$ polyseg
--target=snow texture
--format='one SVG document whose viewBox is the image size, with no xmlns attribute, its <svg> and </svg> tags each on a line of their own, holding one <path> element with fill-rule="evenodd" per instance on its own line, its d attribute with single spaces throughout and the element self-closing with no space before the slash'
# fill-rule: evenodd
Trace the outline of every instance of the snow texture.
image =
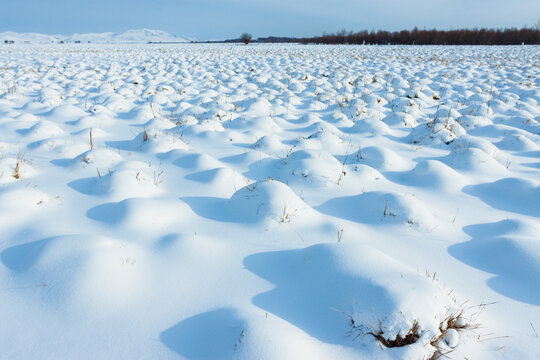
<svg viewBox="0 0 540 360">
<path fill-rule="evenodd" d="M 184 41 L 164 33 L 146 30 L 114 34 L 75 35 L 65 38 L 4 33 L 0 39 L 15 38 L 17 43 L 0 45 L 0 358 L 14 359 L 428 359 L 438 351 L 453 359 L 537 359 L 540 324 L 540 47 L 439 47 L 162 44 L 158 45 L 68 44 L 73 41 L 110 42 Z M 413 329 L 416 342 L 402 347 L 386 348 L 377 336 L 396 343 Z M 68 45 L 19 45 L 20 41 L 49 43 L 64 40 Z"/>
</svg>

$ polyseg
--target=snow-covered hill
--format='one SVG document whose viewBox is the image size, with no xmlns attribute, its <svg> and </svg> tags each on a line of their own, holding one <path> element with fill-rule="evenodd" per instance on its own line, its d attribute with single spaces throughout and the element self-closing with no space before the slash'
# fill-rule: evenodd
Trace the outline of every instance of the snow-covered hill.
<svg viewBox="0 0 540 360">
<path fill-rule="evenodd" d="M 84 43 L 110 44 L 131 43 L 135 44 L 139 43 L 158 42 L 189 42 L 193 40 L 177 36 L 161 30 L 140 29 L 138 30 L 131 30 L 121 33 L 106 32 L 104 33 L 92 33 L 65 35 L 54 35 L 34 33 L 18 33 L 9 31 L 0 33 L 0 42 L 4 43 L 6 42 L 39 44 L 56 43 L 60 42 L 73 43 L 79 42 Z"/>
<path fill-rule="evenodd" d="M 0 33 L 0 41 L 3 43 L 7 41 L 11 42 L 12 41 L 16 43 L 51 43 L 59 41 L 59 36 L 35 33 L 18 33 L 10 31 Z"/>
</svg>

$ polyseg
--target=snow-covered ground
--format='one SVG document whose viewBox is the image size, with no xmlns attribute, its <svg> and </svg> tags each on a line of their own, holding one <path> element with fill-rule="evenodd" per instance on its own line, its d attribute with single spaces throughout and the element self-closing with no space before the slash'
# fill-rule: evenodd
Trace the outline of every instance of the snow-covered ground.
<svg viewBox="0 0 540 360">
<path fill-rule="evenodd" d="M 0 56 L 0 359 L 215 359 L 226 358 L 263 359 L 530 359 L 538 358 L 540 323 L 540 47 L 337 47 L 286 45 L 3 46 Z"/>
</svg>

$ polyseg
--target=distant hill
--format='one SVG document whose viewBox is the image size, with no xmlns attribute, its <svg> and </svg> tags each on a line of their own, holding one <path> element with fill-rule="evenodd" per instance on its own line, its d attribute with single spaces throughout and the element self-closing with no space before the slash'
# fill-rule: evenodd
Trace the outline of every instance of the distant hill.
<svg viewBox="0 0 540 360">
<path fill-rule="evenodd" d="M 113 44 L 124 43 L 146 43 L 150 42 L 157 43 L 184 43 L 194 41 L 191 39 L 177 36 L 161 30 L 142 29 L 138 30 L 131 30 L 121 33 L 106 32 L 104 33 L 92 33 L 65 35 L 52 35 L 36 33 L 18 33 L 9 31 L 0 33 L 0 42 L 27 43 L 43 44 L 64 42 L 67 43 L 92 43 L 105 44 L 109 43 Z"/>
</svg>

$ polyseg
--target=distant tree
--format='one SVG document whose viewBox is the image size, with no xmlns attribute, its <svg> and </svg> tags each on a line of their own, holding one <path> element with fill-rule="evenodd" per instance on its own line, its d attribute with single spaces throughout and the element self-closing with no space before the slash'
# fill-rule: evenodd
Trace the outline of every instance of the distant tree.
<svg viewBox="0 0 540 360">
<path fill-rule="evenodd" d="M 243 33 L 240 38 L 240 39 L 243 43 L 247 45 L 248 44 L 252 41 L 252 35 L 248 33 Z"/>
</svg>

